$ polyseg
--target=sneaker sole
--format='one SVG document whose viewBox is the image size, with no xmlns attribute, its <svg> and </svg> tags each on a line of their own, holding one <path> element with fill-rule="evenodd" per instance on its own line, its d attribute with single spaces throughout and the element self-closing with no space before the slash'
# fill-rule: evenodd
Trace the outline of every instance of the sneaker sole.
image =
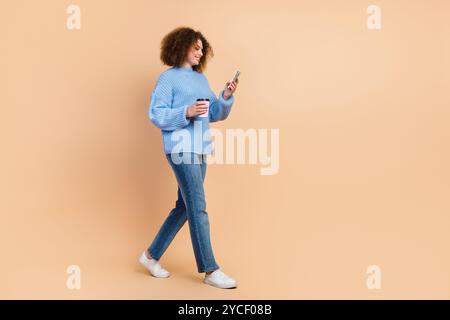
<svg viewBox="0 0 450 320">
<path fill-rule="evenodd" d="M 219 285 L 215 283 L 211 282 L 206 279 L 205 279 L 202 281 L 206 284 L 219 288 L 224 289 L 228 289 L 237 288 L 237 284 L 235 285 Z"/>
<path fill-rule="evenodd" d="M 170 277 L 171 274 L 170 273 L 166 276 L 157 276 L 152 273 L 147 267 L 142 256 L 139 258 L 139 262 L 143 265 L 150 275 L 156 278 L 166 278 Z"/>
</svg>

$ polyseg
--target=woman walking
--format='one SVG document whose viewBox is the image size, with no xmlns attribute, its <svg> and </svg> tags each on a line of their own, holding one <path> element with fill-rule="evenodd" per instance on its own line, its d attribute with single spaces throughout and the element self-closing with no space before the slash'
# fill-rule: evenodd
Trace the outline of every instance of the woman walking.
<svg viewBox="0 0 450 320">
<path fill-rule="evenodd" d="M 221 270 L 215 259 L 210 239 L 210 228 L 205 198 L 204 185 L 207 155 L 213 152 L 209 130 L 209 123 L 224 120 L 229 116 L 234 100 L 233 94 L 236 90 L 238 79 L 228 82 L 217 98 L 203 72 L 209 59 L 213 54 L 212 48 L 201 32 L 185 27 L 180 27 L 167 34 L 162 40 L 160 57 L 163 63 L 171 67 L 161 73 L 152 94 L 149 110 L 149 116 L 153 124 L 161 129 L 164 152 L 177 180 L 178 187 L 176 204 L 163 223 L 152 243 L 142 254 L 139 260 L 154 277 L 162 278 L 169 277 L 171 273 L 160 265 L 159 260 L 185 222 L 188 221 L 193 249 L 199 273 L 205 273 L 204 283 L 220 288 L 237 288 L 237 282 Z"/>
</svg>

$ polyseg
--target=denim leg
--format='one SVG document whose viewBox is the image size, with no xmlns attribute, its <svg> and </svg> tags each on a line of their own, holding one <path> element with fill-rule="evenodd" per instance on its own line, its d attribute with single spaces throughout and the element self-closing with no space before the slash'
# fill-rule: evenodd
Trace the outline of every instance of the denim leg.
<svg viewBox="0 0 450 320">
<path fill-rule="evenodd" d="M 180 229 L 181 229 L 188 218 L 185 202 L 183 198 L 180 186 L 178 186 L 178 198 L 175 206 L 170 212 L 149 248 L 147 250 L 153 258 L 159 260 L 166 250 Z M 198 229 L 199 222 L 190 223 L 190 228 L 192 242 L 199 272 L 213 271 L 220 267 L 215 263 L 210 243 L 209 234 L 209 224 L 206 218 L 207 225 L 206 236 L 206 248 L 195 249 L 199 247 L 199 246 L 195 244 L 199 241 L 194 241 L 192 236 L 193 230 Z M 193 160 L 190 165 L 192 170 L 194 166 L 200 167 L 202 181 L 201 185 L 203 185 L 206 173 L 206 156 L 199 155 L 196 160 L 199 160 L 197 164 Z M 199 252 L 211 252 L 209 256 L 202 260 L 210 261 L 208 266 L 208 262 L 202 263 L 200 258 L 201 254 L 196 254 Z M 172 167 L 174 166 L 169 154 L 168 159 Z M 205 219 L 200 219 L 200 227 L 204 223 Z M 187 155 L 192 160 L 194 159 L 194 154 Z M 203 235 L 205 231 L 198 233 L 197 234 Z M 204 247 L 203 241 L 201 247 Z M 179 165 L 175 165 L 180 169 Z M 177 175 L 174 168 L 175 175 Z"/>
<path fill-rule="evenodd" d="M 213 271 L 219 268 L 215 260 L 211 244 L 209 218 L 206 209 L 206 204 L 203 183 L 206 171 L 206 156 L 192 153 L 182 155 L 191 160 L 190 163 L 180 162 L 182 163 L 173 163 L 171 155 L 167 155 L 168 160 L 174 171 L 183 200 L 184 198 L 186 216 L 188 221 L 193 249 L 196 260 L 198 272 L 206 272 Z"/>
<path fill-rule="evenodd" d="M 176 235 L 186 222 L 187 218 L 186 213 L 186 209 L 179 186 L 178 189 L 178 197 L 176 201 L 175 207 L 172 209 L 160 228 L 155 238 L 152 243 L 147 250 L 154 259 L 159 260 L 166 250 Z"/>
</svg>

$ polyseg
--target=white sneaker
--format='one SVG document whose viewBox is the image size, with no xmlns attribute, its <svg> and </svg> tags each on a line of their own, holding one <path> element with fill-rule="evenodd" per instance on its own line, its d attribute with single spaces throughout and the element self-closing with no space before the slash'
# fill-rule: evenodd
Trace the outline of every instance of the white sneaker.
<svg viewBox="0 0 450 320">
<path fill-rule="evenodd" d="M 170 276 L 170 272 L 165 269 L 161 266 L 157 260 L 147 258 L 147 257 L 144 251 L 139 259 L 139 262 L 150 272 L 152 276 L 159 278 L 165 278 Z"/>
<path fill-rule="evenodd" d="M 224 273 L 219 269 L 218 269 L 207 275 L 205 273 L 205 276 L 204 283 L 220 288 L 233 288 L 237 287 L 237 283 L 236 280 L 235 280 Z"/>
</svg>

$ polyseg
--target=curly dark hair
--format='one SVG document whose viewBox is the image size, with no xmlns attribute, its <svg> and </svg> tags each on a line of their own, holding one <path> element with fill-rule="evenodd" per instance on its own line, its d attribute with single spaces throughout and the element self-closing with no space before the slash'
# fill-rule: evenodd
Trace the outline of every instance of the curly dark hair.
<svg viewBox="0 0 450 320">
<path fill-rule="evenodd" d="M 202 72 L 206 69 L 206 65 L 210 58 L 212 58 L 214 54 L 212 48 L 206 38 L 200 32 L 188 27 L 178 27 L 166 35 L 164 37 L 161 42 L 161 51 L 160 58 L 164 65 L 180 67 L 187 57 L 190 48 L 200 39 L 203 46 L 203 55 L 200 60 L 198 65 L 193 65 L 192 67 L 194 71 Z"/>
</svg>

